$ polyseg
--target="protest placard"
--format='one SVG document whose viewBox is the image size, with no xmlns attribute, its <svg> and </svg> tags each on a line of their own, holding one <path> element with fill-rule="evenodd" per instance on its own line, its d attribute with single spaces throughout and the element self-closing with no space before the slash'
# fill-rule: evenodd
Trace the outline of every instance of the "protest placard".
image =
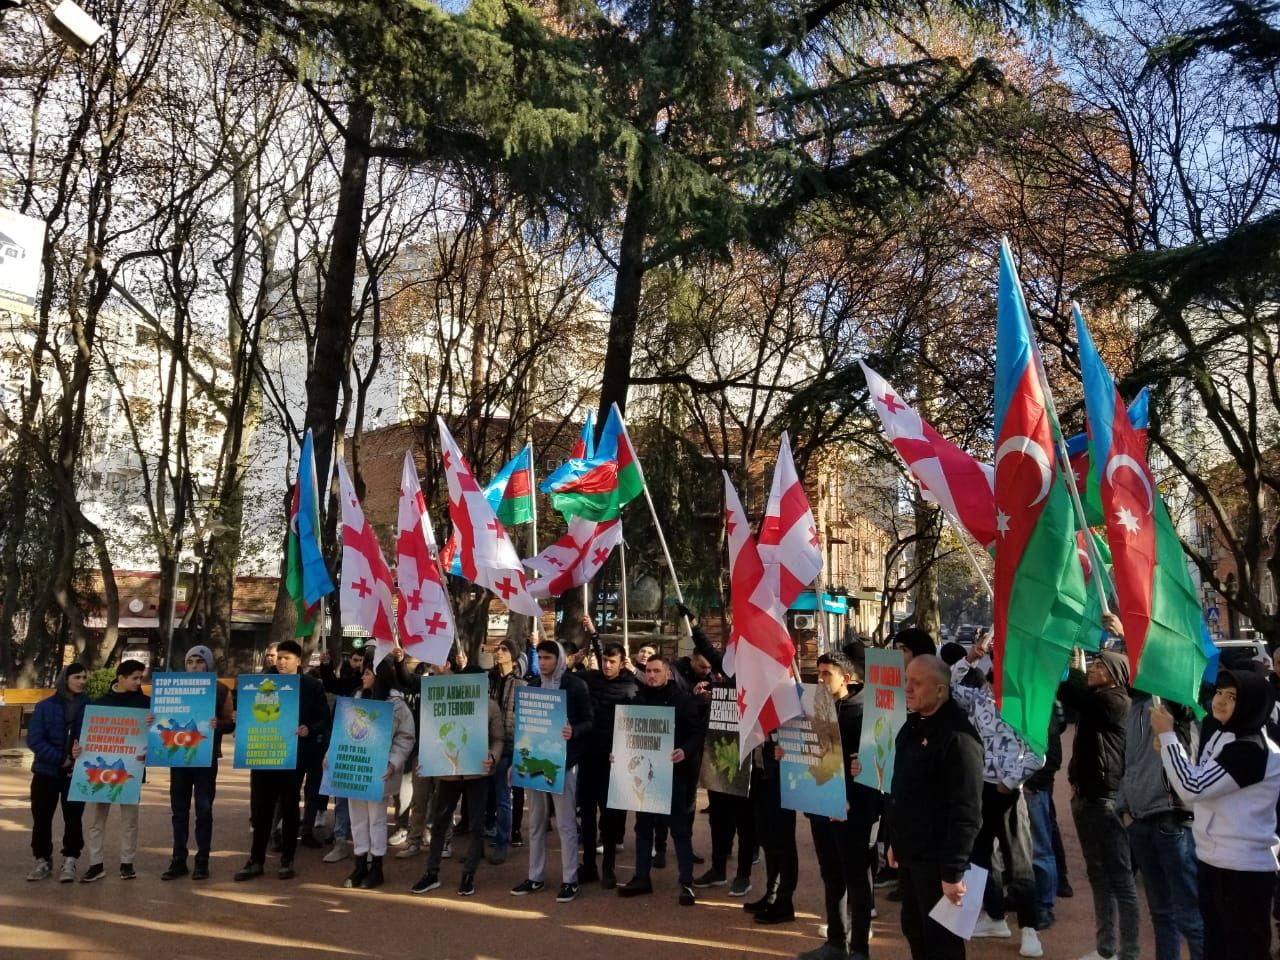
<svg viewBox="0 0 1280 960">
<path fill-rule="evenodd" d="M 662 814 L 671 813 L 675 710 L 670 707 L 645 707 L 619 704 L 615 709 L 612 748 L 613 763 L 610 771 L 607 806 L 613 809 Z"/>
<path fill-rule="evenodd" d="M 752 765 L 751 757 L 739 758 L 739 726 L 740 712 L 737 701 L 736 684 L 732 681 L 718 681 L 711 684 L 710 715 L 700 771 L 700 784 L 708 790 L 744 797 L 748 795 Z"/>
<path fill-rule="evenodd" d="M 547 690 L 535 687 L 520 687 L 516 692 L 513 764 L 511 770 L 511 786 L 557 794 L 563 792 L 568 745 L 562 734 L 563 727 L 568 724 L 566 697 L 563 689 Z"/>
<path fill-rule="evenodd" d="M 233 766 L 237 768 L 258 769 L 295 769 L 298 741 L 300 680 L 295 676 L 276 674 L 239 675 L 237 682 L 237 725 Z"/>
<path fill-rule="evenodd" d="M 80 738 L 81 753 L 74 765 L 68 798 L 75 801 L 136 805 L 139 801 L 145 766 L 144 759 L 147 749 L 146 709 L 89 706 L 85 710 Z"/>
<path fill-rule="evenodd" d="M 393 727 L 393 706 L 390 702 L 361 698 L 338 697 L 335 703 L 334 721 L 320 789 L 323 795 L 376 802 L 384 797 L 387 787 L 384 777 L 389 760 Z"/>
<path fill-rule="evenodd" d="M 866 651 L 867 682 L 864 697 L 864 711 L 859 756 L 862 771 L 855 777 L 855 781 L 887 793 L 891 787 L 897 734 L 906 720 L 905 692 L 903 684 L 905 669 L 903 653 L 899 650 L 873 648 Z"/>
<path fill-rule="evenodd" d="M 420 705 L 419 775 L 425 777 L 478 775 L 484 773 L 483 765 L 488 753 L 488 698 L 487 677 L 483 674 L 463 674 L 427 677 L 422 682 Z"/>
<path fill-rule="evenodd" d="M 780 765 L 781 791 L 781 806 L 786 809 L 844 819 L 846 815 L 846 791 L 842 748 L 835 701 L 826 689 L 812 684 L 804 684 L 803 714 L 785 722 L 778 729 L 777 739 L 784 752 Z"/>
<path fill-rule="evenodd" d="M 213 761 L 214 721 L 216 713 L 217 676 L 210 672 L 160 673 L 153 675 L 150 705 L 154 720 L 148 730 L 147 765 L 159 767 L 209 767 Z"/>
</svg>

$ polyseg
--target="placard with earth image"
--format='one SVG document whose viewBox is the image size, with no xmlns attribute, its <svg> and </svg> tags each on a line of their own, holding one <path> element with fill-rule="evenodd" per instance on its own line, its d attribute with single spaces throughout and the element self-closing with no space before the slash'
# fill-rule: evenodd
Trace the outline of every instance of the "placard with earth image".
<svg viewBox="0 0 1280 960">
<path fill-rule="evenodd" d="M 418 774 L 423 777 L 480 775 L 484 773 L 483 765 L 488 753 L 488 676 L 481 673 L 425 677 L 421 687 Z"/>
<path fill-rule="evenodd" d="M 242 769 L 295 769 L 298 741 L 300 680 L 296 676 L 280 674 L 242 674 L 237 679 L 236 723 L 234 767 Z"/>
<path fill-rule="evenodd" d="M 670 707 L 633 706 L 620 704 L 615 709 L 607 806 L 612 809 L 661 814 L 670 814 L 673 772 L 674 728 L 675 710 Z"/>
<path fill-rule="evenodd" d="M 150 708 L 154 719 L 148 733 L 147 766 L 200 768 L 212 766 L 214 734 L 213 726 L 216 711 L 217 677 L 213 672 L 191 672 L 187 673 L 158 673 L 153 675 Z"/>
<path fill-rule="evenodd" d="M 384 779 L 389 760 L 393 725 L 393 706 L 391 702 L 362 698 L 338 697 L 335 703 L 333 728 L 319 792 L 327 796 L 378 802 L 385 796 L 388 786 Z"/>
<path fill-rule="evenodd" d="M 778 728 L 777 739 L 784 752 L 780 765 L 781 791 L 781 806 L 785 809 L 842 819 L 847 816 L 845 778 L 842 747 L 835 700 L 826 689 L 812 684 L 805 684 L 802 702 L 804 715 L 789 720 Z"/>
<path fill-rule="evenodd" d="M 568 744 L 562 734 L 563 727 L 568 724 L 566 698 L 564 690 L 535 687 L 521 687 L 516 690 L 514 741 L 514 754 L 511 772 L 511 786 L 556 794 L 563 793 Z"/>
</svg>

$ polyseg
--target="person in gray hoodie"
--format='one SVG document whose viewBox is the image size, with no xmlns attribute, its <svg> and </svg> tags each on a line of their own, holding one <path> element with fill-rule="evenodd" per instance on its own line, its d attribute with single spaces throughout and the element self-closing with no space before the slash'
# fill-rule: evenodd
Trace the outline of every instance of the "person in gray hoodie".
<svg viewBox="0 0 1280 960">
<path fill-rule="evenodd" d="M 1128 714 L 1124 772 L 1116 802 L 1117 813 L 1131 817 L 1128 827 L 1129 843 L 1134 865 L 1141 875 L 1155 936 L 1156 960 L 1179 960 L 1182 956 L 1181 939 L 1186 940 L 1191 960 L 1202 960 L 1204 953 L 1204 931 L 1199 909 L 1196 859 L 1190 812 L 1167 783 L 1159 756 L 1151 750 L 1153 735 L 1150 720 L 1152 697 L 1144 692 L 1133 690 Z M 1167 706 L 1175 718 L 1175 731 L 1182 746 L 1194 754 L 1192 712 L 1186 707 L 1171 703 Z"/>
</svg>

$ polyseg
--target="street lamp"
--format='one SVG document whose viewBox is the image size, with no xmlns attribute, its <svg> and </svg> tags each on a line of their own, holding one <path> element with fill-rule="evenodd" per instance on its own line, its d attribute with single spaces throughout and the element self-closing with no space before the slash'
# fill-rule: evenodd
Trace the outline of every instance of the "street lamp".
<svg viewBox="0 0 1280 960">
<path fill-rule="evenodd" d="M 62 0 L 57 5 L 50 8 L 43 4 L 48 10 L 46 21 L 55 34 L 77 52 L 84 52 L 94 45 L 106 31 L 85 10 L 71 0 Z M 0 0 L 0 20 L 8 10 L 24 8 L 28 5 L 28 0 Z"/>
</svg>

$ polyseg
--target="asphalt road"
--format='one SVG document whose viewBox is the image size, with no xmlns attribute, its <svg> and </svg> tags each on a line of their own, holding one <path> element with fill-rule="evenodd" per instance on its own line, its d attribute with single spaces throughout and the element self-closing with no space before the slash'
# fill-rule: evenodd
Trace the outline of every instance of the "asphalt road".
<svg viewBox="0 0 1280 960">
<path fill-rule="evenodd" d="M 703 891 L 695 908 L 677 907 L 674 866 L 654 871 L 655 895 L 628 901 L 591 886 L 569 905 L 554 902 L 559 857 L 549 854 L 547 891 L 519 899 L 507 892 L 526 875 L 527 850 L 515 849 L 506 865 L 480 867 L 476 897 L 460 898 L 454 892 L 461 868 L 456 860 L 444 861 L 441 888 L 421 897 L 407 891 L 424 866 L 424 858 L 387 861 L 388 885 L 377 891 L 345 890 L 340 885 L 351 863 L 322 864 L 323 851 L 299 850 L 296 880 L 278 881 L 269 860 L 267 877 L 243 885 L 231 882 L 248 849 L 248 775 L 223 762 L 215 807 L 213 875 L 209 882 L 161 881 L 171 843 L 166 770 L 152 770 L 144 789 L 136 880 L 122 882 L 116 872 L 117 818 L 108 823 L 107 878 L 93 884 L 26 883 L 30 864 L 29 773 L 11 760 L 0 767 L 0 960 L 196 960 L 321 960 L 325 958 L 421 958 L 425 960 L 657 960 L 661 958 L 789 957 L 818 946 L 823 897 L 807 826 L 802 817 L 797 829 L 801 868 L 796 923 L 766 928 L 754 924 L 724 887 Z M 1076 897 L 1058 902 L 1056 926 L 1042 934 L 1047 959 L 1070 960 L 1092 951 L 1092 907 L 1069 813 L 1064 777 L 1060 777 L 1057 801 Z M 896 907 L 878 891 L 871 955 L 879 960 L 910 957 L 900 932 Z M 1015 925 L 1013 939 L 973 941 L 970 958 L 1017 958 L 1019 940 Z M 695 850 L 708 855 L 710 846 L 707 818 L 699 814 L 695 827 Z M 631 835 L 618 859 L 621 879 L 631 875 Z M 1153 956 L 1145 905 L 1143 909 L 1144 957 Z M 761 863 L 752 875 L 758 891 L 765 875 Z"/>
</svg>

